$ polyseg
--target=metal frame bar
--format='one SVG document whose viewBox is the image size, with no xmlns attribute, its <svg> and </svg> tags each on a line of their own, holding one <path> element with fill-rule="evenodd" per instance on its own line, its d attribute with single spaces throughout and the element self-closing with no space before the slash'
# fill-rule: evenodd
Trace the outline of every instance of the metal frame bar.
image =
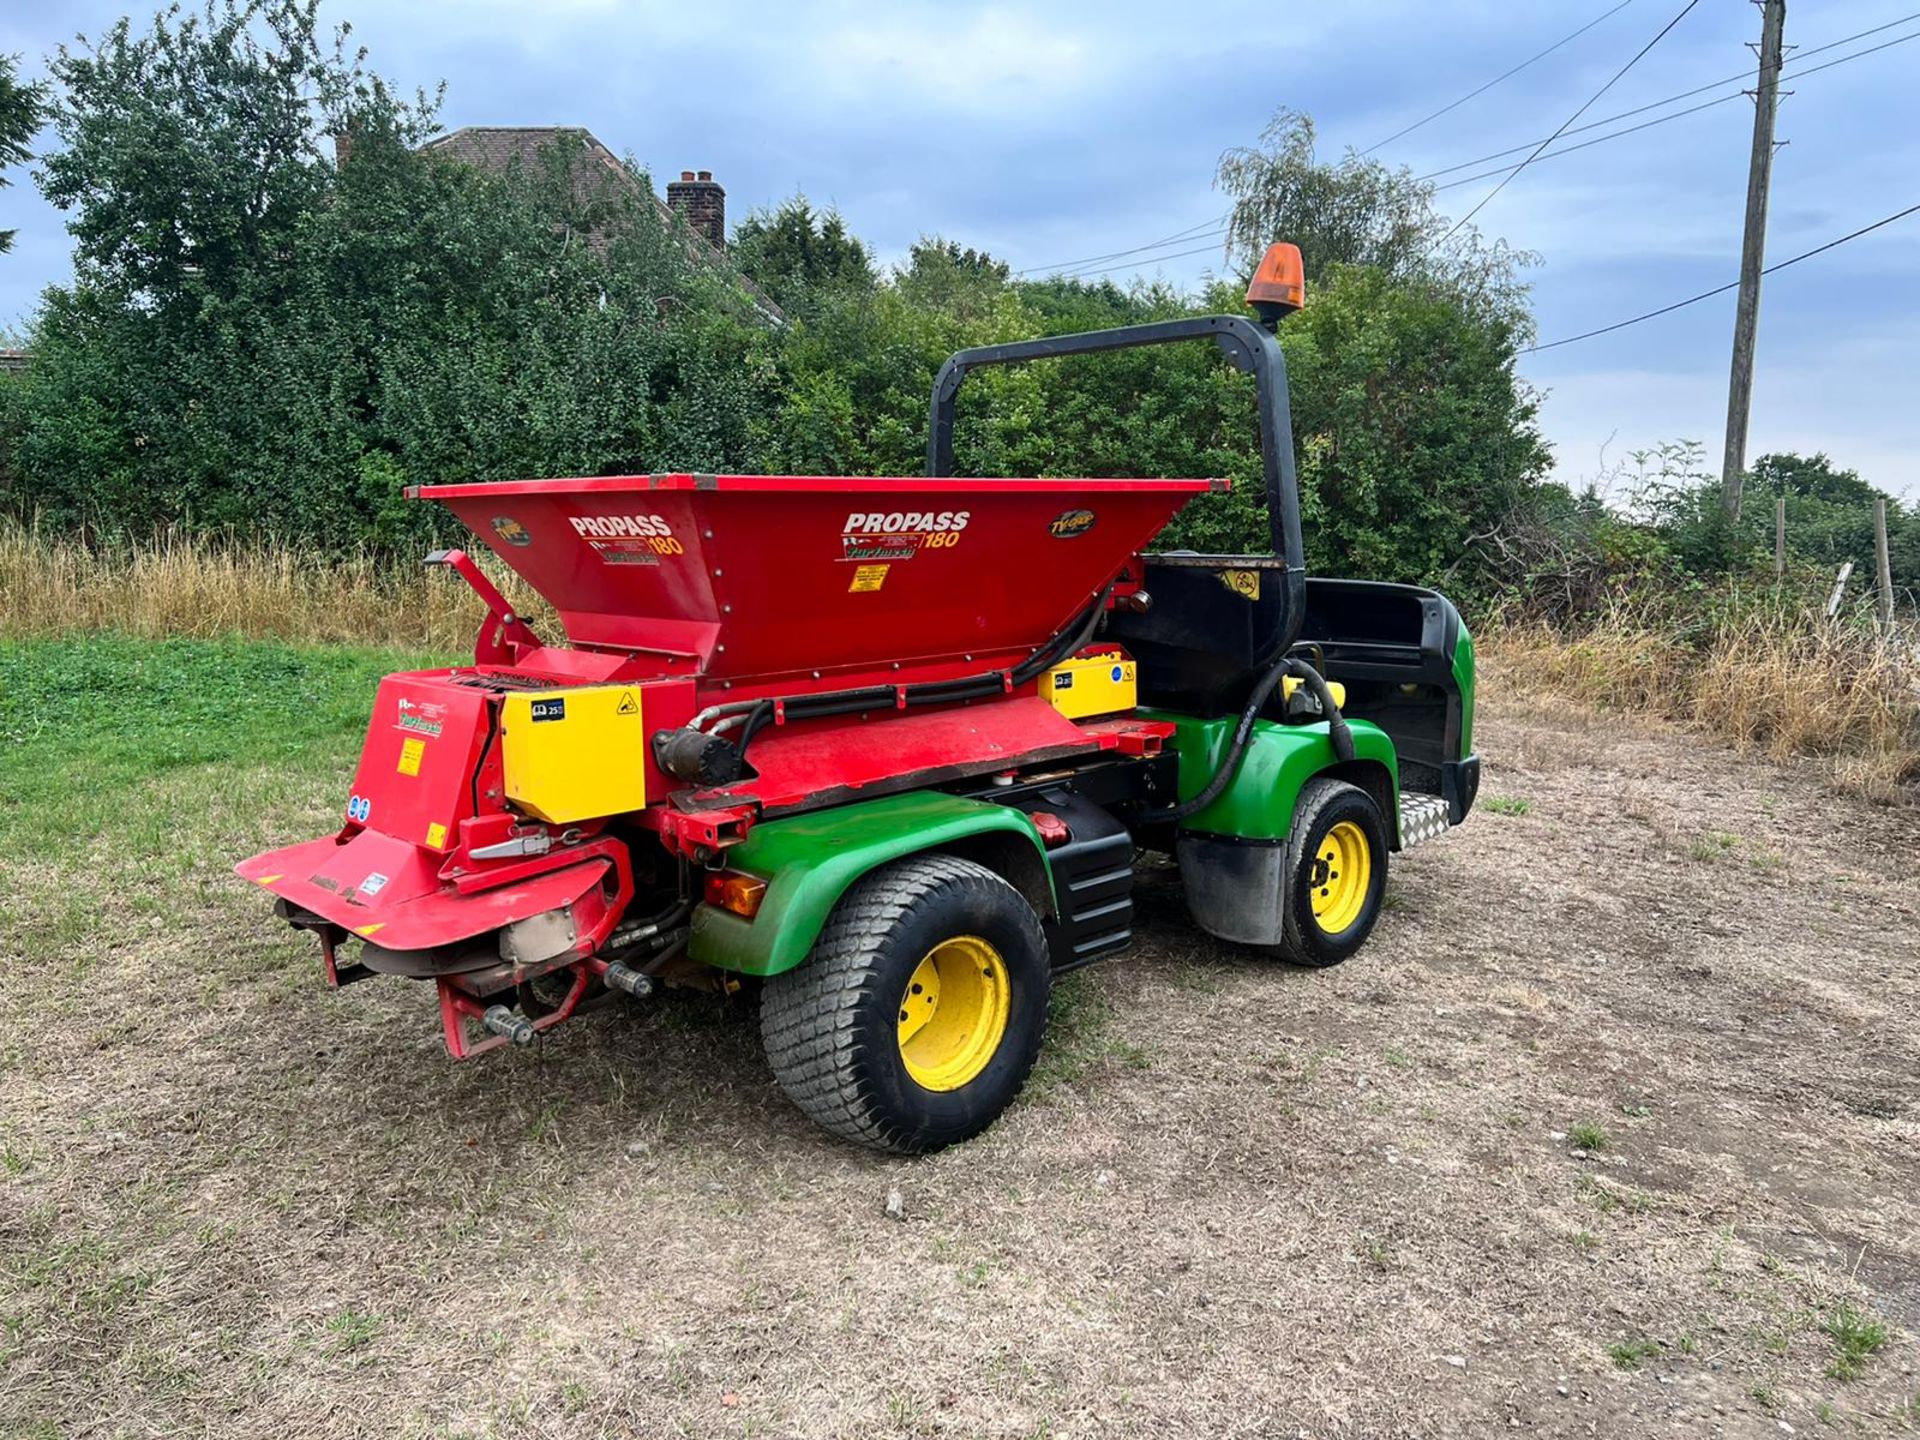
<svg viewBox="0 0 1920 1440">
<path fill-rule="evenodd" d="M 1273 334 L 1245 317 L 1218 314 L 972 348 L 952 354 L 937 374 L 931 396 L 927 474 L 934 478 L 952 475 L 954 467 L 954 417 L 957 394 L 970 371 L 985 366 L 1195 340 L 1208 340 L 1218 345 L 1237 368 L 1255 376 L 1264 481 L 1268 505 L 1271 554 L 1285 563 L 1287 610 L 1282 629 L 1289 645 L 1297 635 L 1305 610 L 1305 573 L 1285 358 Z"/>
</svg>

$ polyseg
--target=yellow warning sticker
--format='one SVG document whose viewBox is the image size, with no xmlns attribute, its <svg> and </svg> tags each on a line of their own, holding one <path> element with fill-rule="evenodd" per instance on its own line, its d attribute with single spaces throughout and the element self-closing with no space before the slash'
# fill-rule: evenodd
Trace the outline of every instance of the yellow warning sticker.
<svg viewBox="0 0 1920 1440">
<path fill-rule="evenodd" d="M 356 933 L 364 937 L 373 935 L 384 927 L 383 921 L 356 928 Z"/>
<path fill-rule="evenodd" d="M 1252 600 L 1258 600 L 1260 596 L 1260 575 L 1257 570 L 1243 569 L 1229 569 L 1220 572 L 1220 580 L 1227 588 Z"/>
<path fill-rule="evenodd" d="M 426 832 L 426 845 L 431 848 L 443 848 L 447 837 L 447 828 L 444 824 L 436 822 L 428 825 Z"/>
<path fill-rule="evenodd" d="M 398 774 L 418 777 L 425 748 L 425 740 L 417 737 L 406 739 L 403 743 L 397 767 Z"/>
<path fill-rule="evenodd" d="M 861 565 L 856 568 L 850 587 L 850 593 L 871 592 L 881 590 L 890 567 L 886 563 L 875 565 Z"/>
<path fill-rule="evenodd" d="M 624 716 L 637 714 L 639 710 L 639 701 L 636 693 L 630 690 L 623 693 L 615 712 L 618 716 Z"/>
</svg>

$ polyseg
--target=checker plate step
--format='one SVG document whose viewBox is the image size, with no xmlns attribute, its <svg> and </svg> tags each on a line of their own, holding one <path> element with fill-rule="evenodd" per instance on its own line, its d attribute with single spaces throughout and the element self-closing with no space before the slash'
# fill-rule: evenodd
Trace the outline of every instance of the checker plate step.
<svg viewBox="0 0 1920 1440">
<path fill-rule="evenodd" d="M 1403 793 L 1400 798 L 1400 831 L 1402 852 L 1444 834 L 1450 829 L 1447 802 L 1439 796 Z"/>
</svg>

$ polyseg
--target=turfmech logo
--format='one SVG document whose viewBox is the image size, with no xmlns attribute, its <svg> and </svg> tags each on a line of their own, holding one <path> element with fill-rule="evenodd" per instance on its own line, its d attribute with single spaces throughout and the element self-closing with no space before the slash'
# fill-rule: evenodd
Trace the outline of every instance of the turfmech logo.
<svg viewBox="0 0 1920 1440">
<path fill-rule="evenodd" d="M 578 535 L 605 538 L 665 538 L 673 535 L 670 524 L 662 517 L 655 515 L 612 515 L 608 516 L 569 516 L 569 522 Z"/>
<path fill-rule="evenodd" d="M 967 511 L 917 512 L 896 511 L 871 513 L 857 512 L 850 514 L 842 531 L 848 535 L 904 534 L 908 533 L 931 534 L 958 533 L 966 528 L 971 514 Z"/>
</svg>

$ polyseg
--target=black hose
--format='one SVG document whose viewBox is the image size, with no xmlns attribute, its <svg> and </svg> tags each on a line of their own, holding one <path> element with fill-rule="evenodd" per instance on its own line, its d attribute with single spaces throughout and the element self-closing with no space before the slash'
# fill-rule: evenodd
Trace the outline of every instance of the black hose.
<svg viewBox="0 0 1920 1440">
<path fill-rule="evenodd" d="M 1355 754 L 1350 727 L 1335 705 L 1323 676 L 1304 661 L 1285 655 L 1262 673 L 1241 713 L 1225 758 L 1204 787 L 1187 801 L 1159 810 L 1138 813 L 1139 823 L 1178 823 L 1200 812 L 1216 801 L 1238 773 L 1260 712 L 1283 677 L 1291 674 L 1302 681 L 1317 697 L 1329 724 L 1329 738 L 1338 760 L 1351 761 Z"/>
<path fill-rule="evenodd" d="M 1111 583 L 1096 596 L 1081 617 L 1033 655 L 1011 669 L 941 681 L 925 682 L 900 688 L 884 686 L 814 693 L 786 699 L 781 706 L 784 716 L 793 719 L 822 718 L 896 705 L 902 698 L 907 706 L 953 702 L 996 695 L 1026 682 L 1087 644 L 1103 616 Z M 774 718 L 775 701 L 762 700 L 749 711 L 735 746 L 743 756 L 752 738 Z"/>
</svg>

